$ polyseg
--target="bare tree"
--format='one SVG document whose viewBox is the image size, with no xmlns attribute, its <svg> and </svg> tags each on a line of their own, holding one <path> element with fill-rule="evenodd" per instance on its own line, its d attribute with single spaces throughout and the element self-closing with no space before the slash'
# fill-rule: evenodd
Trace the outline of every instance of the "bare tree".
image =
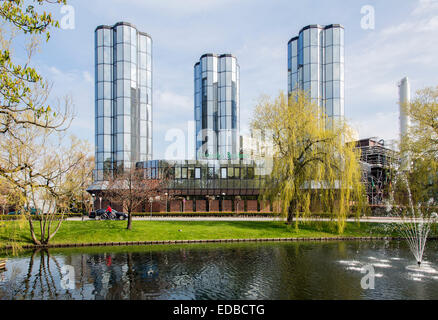
<svg viewBox="0 0 438 320">
<path fill-rule="evenodd" d="M 59 230 L 65 213 L 69 210 L 72 199 L 79 192 L 82 187 L 77 178 L 81 169 L 89 156 L 90 148 L 87 144 L 73 137 L 67 142 L 64 135 L 56 133 L 52 130 L 35 126 L 28 126 L 26 130 L 18 131 L 16 137 L 8 136 L 0 138 L 0 162 L 7 168 L 21 168 L 17 170 L 13 170 L 6 176 L 9 183 L 14 186 L 17 194 L 16 206 L 24 215 L 29 223 L 30 231 L 33 242 L 38 245 L 46 246 Z M 39 232 L 34 229 L 36 219 L 39 223 Z M 37 217 L 34 212 L 40 213 Z"/>
<path fill-rule="evenodd" d="M 0 139 L 14 138 L 20 140 L 22 132 L 32 127 L 42 128 L 54 131 L 65 131 L 69 126 L 72 119 L 72 114 L 69 108 L 71 101 L 66 101 L 65 105 L 59 102 L 57 106 L 50 105 L 49 100 L 51 89 L 51 84 L 45 80 L 32 65 L 32 58 L 39 48 L 39 44 L 45 36 L 47 41 L 50 37 L 50 29 L 58 27 L 58 23 L 49 12 L 42 12 L 40 5 L 49 4 L 65 4 L 66 0 L 35 0 L 27 2 L 17 1 L 0 1 L 0 19 L 2 23 L 0 29 Z M 14 183 L 10 176 L 27 168 L 25 163 L 15 163 L 15 167 L 10 163 L 0 162 L 0 176 Z M 26 58 L 21 64 L 17 64 L 15 60 L 15 51 L 22 47 L 23 40 L 20 35 L 24 36 Z M 21 42 L 17 47 L 16 39 Z"/>
<path fill-rule="evenodd" d="M 116 203 L 122 206 L 128 213 L 128 220 L 127 229 L 132 231 L 132 213 L 139 208 L 146 204 L 149 198 L 159 196 L 166 185 L 168 178 L 167 170 L 163 169 L 162 173 L 153 174 L 151 169 L 136 168 L 133 166 L 130 168 L 126 168 L 123 170 L 115 171 L 112 177 L 109 178 L 104 192 L 106 197 L 113 203 Z"/>
<path fill-rule="evenodd" d="M 50 151 L 43 156 L 38 172 L 31 170 L 26 170 L 26 179 L 29 180 L 25 190 L 27 204 L 24 211 L 29 222 L 31 236 L 34 243 L 38 245 L 47 245 L 56 234 L 60 228 L 64 218 L 65 214 L 69 212 L 71 203 L 77 193 L 82 192 L 82 186 L 77 180 L 80 171 L 84 164 L 87 160 L 88 154 L 85 143 L 73 138 L 70 144 L 61 145 L 61 140 L 55 148 L 46 148 Z M 37 221 L 39 222 L 39 233 L 35 232 L 34 225 L 34 217 L 30 209 L 34 207 L 39 214 Z"/>
</svg>

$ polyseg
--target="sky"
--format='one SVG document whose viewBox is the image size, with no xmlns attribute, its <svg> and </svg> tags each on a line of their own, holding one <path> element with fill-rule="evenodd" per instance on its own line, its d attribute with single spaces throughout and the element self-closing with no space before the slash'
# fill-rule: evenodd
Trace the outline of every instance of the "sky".
<svg viewBox="0 0 438 320">
<path fill-rule="evenodd" d="M 351 125 L 357 130 L 359 138 L 376 137 L 387 140 L 397 139 L 399 130 L 398 91 L 397 83 L 406 75 L 411 79 L 412 94 L 424 87 L 438 85 L 437 73 L 438 67 L 438 0 L 387 0 L 383 1 L 307 0 L 116 0 L 71 0 L 67 2 L 74 10 L 74 28 L 54 30 L 49 42 L 42 45 L 41 50 L 32 62 L 53 86 L 52 99 L 70 94 L 74 101 L 76 117 L 68 131 L 82 139 L 89 140 L 94 147 L 94 29 L 101 24 L 112 25 L 120 21 L 130 22 L 140 30 L 151 34 L 153 41 L 153 159 L 162 159 L 172 141 L 166 141 L 165 136 L 170 129 L 180 129 L 187 133 L 188 122 L 194 119 L 193 67 L 203 53 L 233 53 L 237 58 L 240 66 L 241 110 L 241 133 L 247 132 L 252 113 L 259 98 L 263 95 L 275 96 L 281 91 L 287 91 L 287 44 L 290 38 L 296 36 L 301 28 L 310 24 L 342 24 L 345 28 L 345 114 Z M 373 7 L 375 24 L 373 28 L 363 28 L 364 19 L 369 16 L 370 11 L 361 11 L 364 6 Z M 59 6 L 46 6 L 60 20 L 67 15 Z M 189 147 L 194 137 L 186 137 L 186 143 Z"/>
</svg>

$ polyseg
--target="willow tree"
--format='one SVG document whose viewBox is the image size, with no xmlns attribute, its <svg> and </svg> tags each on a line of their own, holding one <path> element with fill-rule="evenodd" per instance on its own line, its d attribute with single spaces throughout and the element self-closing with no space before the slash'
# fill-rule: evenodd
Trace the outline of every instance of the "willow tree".
<svg viewBox="0 0 438 320">
<path fill-rule="evenodd" d="M 407 135 L 401 138 L 401 156 L 406 158 L 410 161 L 409 172 L 407 175 L 411 189 L 414 203 L 421 203 L 430 202 L 432 197 L 435 203 L 438 202 L 438 101 L 438 87 L 430 87 L 418 91 L 412 102 L 408 105 L 403 105 L 404 111 L 411 118 L 411 123 Z"/>
<path fill-rule="evenodd" d="M 271 137 L 273 145 L 273 162 L 271 174 L 266 178 L 262 191 L 263 197 L 280 204 L 289 224 L 292 224 L 295 217 L 295 225 L 298 229 L 298 217 L 308 217 L 311 213 L 311 203 L 318 203 L 320 209 L 331 213 L 332 220 L 337 222 L 337 227 L 339 234 L 344 231 L 347 214 L 353 203 L 359 215 L 364 196 L 359 159 L 360 155 L 352 140 L 352 131 L 344 121 L 333 122 L 318 105 L 312 103 L 304 92 L 298 92 L 288 97 L 282 93 L 273 100 L 267 97 L 261 99 L 256 107 L 251 124 L 252 130 L 260 130 Z"/>
</svg>

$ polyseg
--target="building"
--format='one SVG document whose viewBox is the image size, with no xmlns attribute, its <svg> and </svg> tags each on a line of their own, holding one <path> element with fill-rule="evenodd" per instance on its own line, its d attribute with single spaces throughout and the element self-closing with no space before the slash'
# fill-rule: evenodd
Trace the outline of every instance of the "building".
<svg viewBox="0 0 438 320">
<path fill-rule="evenodd" d="M 151 40 L 149 36 L 139 32 L 129 24 L 120 23 L 112 27 L 97 27 L 96 38 L 108 36 L 116 45 L 113 49 L 114 60 L 102 60 L 111 66 L 116 79 L 107 100 L 104 94 L 104 101 L 113 99 L 112 112 L 114 127 L 103 133 L 110 132 L 112 150 L 102 152 L 110 159 L 109 164 L 135 163 L 137 169 L 142 170 L 153 179 L 166 179 L 166 186 L 158 197 L 139 211 L 200 212 L 227 212 L 234 211 L 258 212 L 279 211 L 277 204 L 259 200 L 260 193 L 272 167 L 273 144 L 265 136 L 252 132 L 248 135 L 240 135 L 240 69 L 236 58 L 230 54 L 204 54 L 194 66 L 194 114 L 196 125 L 196 160 L 174 161 L 152 160 L 151 109 Z M 322 107 L 330 118 L 336 120 L 344 117 L 344 28 L 339 25 L 322 26 L 312 25 L 301 29 L 299 36 L 289 40 L 288 49 L 289 83 L 288 90 L 290 94 L 299 89 L 307 91 L 311 98 Z M 384 185 L 389 182 L 388 169 L 391 153 L 380 140 L 366 139 L 355 143 L 362 152 L 361 162 L 370 202 L 377 203 L 382 200 Z M 122 111 L 122 127 L 118 126 L 118 108 L 125 111 L 127 106 L 131 111 L 129 121 L 146 129 L 145 149 L 137 148 L 133 141 L 142 134 L 131 139 L 136 133 L 120 131 L 127 118 Z M 131 73 L 125 74 L 125 60 L 119 65 L 118 57 L 125 54 L 127 48 L 134 48 L 136 34 L 138 43 L 138 61 L 147 56 L 146 69 L 136 67 L 131 56 Z M 101 177 L 88 190 L 100 206 L 105 206 L 105 184 Z M 130 142 L 119 156 L 117 139 L 122 132 L 122 141 L 127 136 Z M 96 39 L 96 52 L 102 47 L 111 47 L 112 42 L 102 40 L 101 46 Z M 145 116 L 134 117 L 133 109 L 146 110 Z M 96 77 L 96 87 L 102 82 L 108 82 L 105 77 Z M 131 42 L 124 43 L 127 31 L 131 32 Z M 104 164 L 97 168 L 102 171 L 106 163 L 100 157 L 96 162 Z M 139 44 L 146 38 L 146 50 Z M 120 65 L 122 69 L 120 81 L 118 75 Z M 311 184 L 312 189 L 324 188 Z M 125 84 L 130 89 L 128 98 Z M 102 114 L 96 110 L 96 119 Z M 145 79 L 146 91 L 142 90 Z M 102 153 L 100 146 L 96 154 Z M 146 79 L 141 75 L 146 71 Z M 96 136 L 101 135 L 97 129 Z M 120 35 L 122 42 L 118 43 Z M 133 80 L 136 74 L 137 82 Z"/>
<path fill-rule="evenodd" d="M 136 164 L 138 169 L 142 169 L 154 179 L 161 179 L 167 177 L 166 186 L 162 191 L 159 199 L 155 200 L 156 204 L 153 211 L 188 212 L 225 212 L 240 211 L 255 212 L 259 211 L 269 212 L 271 208 L 269 203 L 257 201 L 266 176 L 265 163 L 248 160 L 197 160 L 171 161 L 155 160 Z"/>
<path fill-rule="evenodd" d="M 230 54 L 224 54 L 220 55 L 212 54 L 204 54 L 194 66 L 194 86 L 195 90 L 194 101 L 194 114 L 196 125 L 196 159 L 205 159 L 220 160 L 226 159 L 230 160 L 239 158 L 240 148 L 240 83 L 240 68 L 235 57 Z"/>
<path fill-rule="evenodd" d="M 344 30 L 343 26 L 336 24 L 326 26 L 310 25 L 302 28 L 299 35 L 291 39 L 288 44 L 288 93 L 291 94 L 299 90 L 304 90 L 314 102 L 318 104 L 326 113 L 329 119 L 333 121 L 342 119 L 344 116 Z"/>
<path fill-rule="evenodd" d="M 386 146 L 384 141 L 376 138 L 368 138 L 356 142 L 356 147 L 360 149 L 361 153 L 361 164 L 363 175 L 363 180 L 370 205 L 381 205 L 388 196 L 385 192 L 391 181 L 390 167 L 395 158 L 394 151 Z"/>
<path fill-rule="evenodd" d="M 274 153 L 273 146 L 273 141 L 271 140 L 260 132 L 255 132 L 251 130 L 250 134 L 240 136 L 241 159 L 249 160 L 272 159 Z"/>
<path fill-rule="evenodd" d="M 230 212 L 234 211 L 245 212 L 256 212 L 260 211 L 267 212 L 271 211 L 271 203 L 263 202 L 258 200 L 263 184 L 268 172 L 264 161 L 239 160 L 188 160 L 176 161 L 154 160 L 152 161 L 140 162 L 136 164 L 136 168 L 143 171 L 151 179 L 165 179 L 165 185 L 159 196 L 150 203 L 145 204 L 143 208 L 138 208 L 139 212 L 149 212 L 151 208 L 155 212 Z M 105 196 L 105 182 L 95 182 L 87 191 L 92 194 L 95 201 L 95 208 L 103 208 L 110 204 L 117 210 L 124 210 L 116 204 L 109 203 Z"/>
<path fill-rule="evenodd" d="M 116 168 L 129 167 L 137 162 L 152 160 L 152 39 L 148 34 L 138 31 L 135 26 L 125 22 L 120 22 L 112 26 L 98 26 L 95 31 L 95 130 L 96 160 L 95 181 L 104 180 L 105 174 Z"/>
</svg>

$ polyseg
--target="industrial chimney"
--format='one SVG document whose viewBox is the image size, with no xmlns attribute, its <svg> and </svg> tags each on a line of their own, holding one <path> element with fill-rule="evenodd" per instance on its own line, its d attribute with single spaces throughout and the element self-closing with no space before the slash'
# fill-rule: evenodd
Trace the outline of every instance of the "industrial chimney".
<svg viewBox="0 0 438 320">
<path fill-rule="evenodd" d="M 410 91 L 410 83 L 408 77 L 404 77 L 398 85 L 399 89 L 399 97 L 400 119 L 400 137 L 402 141 L 405 136 L 409 133 L 410 122 L 410 118 L 407 112 L 409 109 L 409 105 L 411 100 Z M 402 158 L 401 167 L 402 170 L 409 170 L 410 167 L 409 162 L 410 164 L 409 154 L 401 154 Z"/>
<path fill-rule="evenodd" d="M 405 106 L 409 107 L 410 99 L 410 85 L 409 80 L 406 76 L 399 84 L 399 93 L 400 115 L 400 131 L 401 137 L 405 136 L 408 132 L 410 124 L 410 120 L 408 115 L 406 113 L 404 108 Z"/>
</svg>

